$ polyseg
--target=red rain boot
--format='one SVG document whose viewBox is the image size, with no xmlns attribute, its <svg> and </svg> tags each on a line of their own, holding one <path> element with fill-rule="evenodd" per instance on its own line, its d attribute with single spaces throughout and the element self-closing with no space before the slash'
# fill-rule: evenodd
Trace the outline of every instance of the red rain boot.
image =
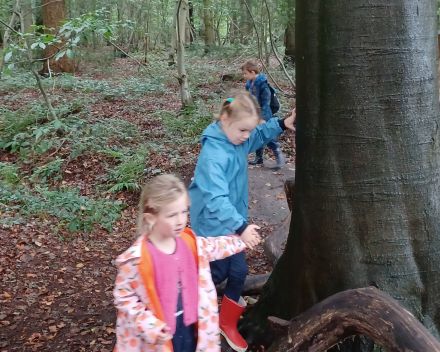
<svg viewBox="0 0 440 352">
<path fill-rule="evenodd" d="M 220 333 L 224 336 L 231 348 L 238 352 L 245 352 L 248 348 L 246 341 L 242 337 L 237 330 L 237 323 L 243 311 L 247 304 L 241 296 L 238 303 L 224 296 L 222 302 L 221 310 L 219 316 Z"/>
</svg>

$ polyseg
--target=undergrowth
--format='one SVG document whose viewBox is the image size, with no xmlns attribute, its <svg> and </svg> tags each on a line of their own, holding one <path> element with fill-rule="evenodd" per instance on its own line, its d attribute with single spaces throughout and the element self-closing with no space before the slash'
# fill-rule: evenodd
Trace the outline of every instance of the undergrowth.
<svg viewBox="0 0 440 352">
<path fill-rule="evenodd" d="M 23 178 L 19 175 L 17 166 L 11 163 L 0 163 L 0 210 L 2 214 L 0 223 L 9 226 L 15 224 L 26 223 L 26 217 L 45 219 L 50 216 L 57 217 L 58 221 L 54 226 L 68 229 L 70 231 L 91 231 L 96 224 L 110 231 L 114 222 L 120 218 L 120 212 L 126 206 L 121 202 L 104 198 L 94 199 L 90 197 L 79 195 L 79 189 L 64 187 L 56 189 L 49 189 L 49 185 L 45 183 L 52 174 L 59 172 L 59 165 L 63 160 L 57 159 L 43 167 L 37 168 L 29 180 L 34 184 L 38 179 L 41 183 L 32 188 L 24 182 L 20 183 Z"/>
<path fill-rule="evenodd" d="M 178 93 L 177 68 L 169 63 L 164 52 L 149 52 L 146 66 L 152 76 L 127 59 L 116 59 L 112 50 L 83 52 L 79 58 L 83 71 L 76 75 L 64 74 L 42 79 L 44 88 L 51 97 L 58 120 L 53 121 L 42 99 L 23 98 L 23 93 L 32 90 L 31 97 L 38 93 L 32 73 L 19 69 L 9 76 L 4 75 L 1 82 L 0 100 L 8 101 L 9 105 L 0 106 L 0 149 L 4 155 L 12 156 L 12 161 L 0 162 L 0 223 L 8 225 L 27 221 L 31 218 L 57 219 L 53 226 L 74 231 L 90 231 L 96 226 L 101 226 L 109 230 L 125 205 L 112 198 L 123 191 L 138 192 L 147 178 L 181 166 L 195 160 L 202 132 L 212 121 L 221 99 L 236 82 L 225 82 L 220 84 L 220 76 L 225 73 L 240 73 L 238 68 L 247 55 L 255 55 L 255 49 L 239 44 L 205 53 L 203 45 L 190 45 L 187 49 L 187 69 L 193 103 L 176 113 L 174 106 L 167 109 L 167 98 Z M 63 180 L 64 171 L 69 163 L 78 158 L 95 159 L 93 165 L 99 165 L 102 172 L 87 180 L 92 186 L 92 195 L 81 196 L 77 180 Z M 106 118 L 99 114 L 95 114 L 96 103 L 114 99 L 110 104 L 118 105 L 119 100 L 131 101 L 127 108 L 131 113 L 123 117 L 116 114 Z M 290 111 L 288 100 L 281 97 L 281 110 L 283 115 Z M 278 68 L 272 68 L 270 72 L 282 81 L 284 76 Z M 158 120 L 144 128 L 137 122 L 141 120 Z M 132 53 L 137 59 L 143 60 L 143 53 Z M 156 103 L 166 108 L 152 110 Z M 217 85 L 215 89 L 207 89 L 212 85 Z"/>
</svg>

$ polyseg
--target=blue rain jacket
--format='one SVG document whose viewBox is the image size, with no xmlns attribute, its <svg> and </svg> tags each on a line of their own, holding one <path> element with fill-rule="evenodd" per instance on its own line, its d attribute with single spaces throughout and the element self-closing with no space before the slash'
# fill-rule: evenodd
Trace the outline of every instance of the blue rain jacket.
<svg viewBox="0 0 440 352">
<path fill-rule="evenodd" d="M 220 122 L 214 122 L 207 127 L 201 136 L 202 149 L 196 167 L 193 181 L 189 189 L 189 194 L 191 201 L 190 211 L 191 227 L 197 236 L 214 237 L 234 234 L 247 221 L 248 207 L 248 190 L 247 155 L 262 147 L 283 133 L 278 118 L 273 118 L 269 122 L 259 125 L 253 130 L 249 139 L 241 145 L 233 145 L 222 131 Z"/>
<path fill-rule="evenodd" d="M 267 121 L 273 117 L 272 111 L 270 107 L 271 95 L 267 80 L 267 76 L 264 74 L 259 74 L 256 78 L 252 85 L 252 81 L 247 81 L 246 90 L 256 97 L 261 109 L 262 118 Z"/>
</svg>

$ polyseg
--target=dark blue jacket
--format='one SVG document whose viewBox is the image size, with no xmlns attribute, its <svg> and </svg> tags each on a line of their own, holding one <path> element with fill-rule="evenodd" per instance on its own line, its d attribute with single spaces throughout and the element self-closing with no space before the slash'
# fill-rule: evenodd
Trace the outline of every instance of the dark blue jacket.
<svg viewBox="0 0 440 352">
<path fill-rule="evenodd" d="M 260 106 L 263 120 L 267 121 L 273 117 L 272 112 L 270 108 L 271 95 L 267 80 L 267 76 L 264 74 L 259 74 L 256 78 L 252 85 L 252 81 L 247 81 L 246 90 L 256 97 Z"/>
</svg>

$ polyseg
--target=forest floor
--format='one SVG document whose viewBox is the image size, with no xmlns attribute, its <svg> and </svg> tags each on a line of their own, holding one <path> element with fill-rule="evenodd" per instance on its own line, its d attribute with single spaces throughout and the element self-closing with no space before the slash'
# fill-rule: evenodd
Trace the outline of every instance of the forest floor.
<svg viewBox="0 0 440 352">
<path fill-rule="evenodd" d="M 240 64 L 250 57 L 237 54 L 226 59 L 224 55 L 202 56 L 195 52 L 188 54 L 188 71 L 194 105 L 182 111 L 175 67 L 168 68 L 165 53 L 158 53 L 147 64 L 155 79 L 143 73 L 131 59 L 114 58 L 111 53 L 104 50 L 81 56 L 80 69 L 74 76 L 65 75 L 47 79 L 44 83 L 59 117 L 59 122 L 49 120 L 43 102 L 30 74 L 23 71 L 4 78 L 0 91 L 0 351 L 111 351 L 115 342 L 115 311 L 112 292 L 116 275 L 115 258 L 135 240 L 139 190 L 143 182 L 157 174 L 170 172 L 178 174 L 189 186 L 200 149 L 199 139 L 201 131 L 211 122 L 220 100 L 230 88 L 243 88 L 245 83 L 240 77 Z M 294 133 L 289 131 L 278 139 L 289 161 L 280 171 L 265 167 L 249 167 L 249 222 L 260 225 L 263 239 L 275 230 L 289 213 L 282 185 L 285 179 L 294 175 Z M 266 273 L 272 269 L 260 245 L 254 250 L 245 251 L 251 275 Z M 283 90 L 292 95 L 292 90 L 275 63 L 271 61 L 273 72 Z M 282 116 L 286 116 L 294 105 L 294 99 L 281 96 Z M 274 162 L 274 157 L 267 152 L 266 165 Z M 222 81 L 221 76 L 232 73 L 232 80 Z"/>
</svg>

